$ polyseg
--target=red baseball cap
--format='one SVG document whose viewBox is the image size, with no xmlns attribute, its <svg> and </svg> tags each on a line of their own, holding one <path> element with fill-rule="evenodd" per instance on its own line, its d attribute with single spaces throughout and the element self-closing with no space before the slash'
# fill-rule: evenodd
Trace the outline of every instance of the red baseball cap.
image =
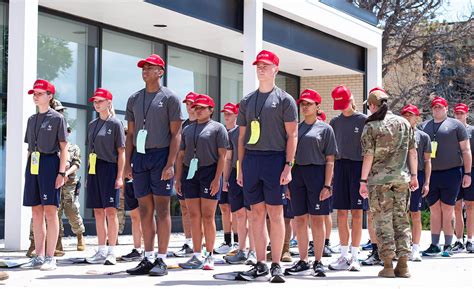
<svg viewBox="0 0 474 289">
<path fill-rule="evenodd" d="M 335 87 L 331 93 L 331 95 L 334 101 L 334 110 L 342 110 L 346 109 L 349 105 L 352 94 L 350 90 L 345 86 L 342 85 Z"/>
<path fill-rule="evenodd" d="M 227 105 L 226 103 L 221 111 L 222 112 L 226 112 L 236 114 L 238 114 L 238 109 L 239 111 L 238 104 L 237 105 L 232 103 L 227 103 Z"/>
<path fill-rule="evenodd" d="M 214 100 L 209 96 L 208 95 L 200 94 L 198 95 L 197 95 L 191 107 L 193 108 L 196 106 L 210 107 L 214 108 L 215 106 Z"/>
<path fill-rule="evenodd" d="M 310 89 L 305 89 L 300 95 L 299 99 L 297 101 L 298 106 L 302 101 L 306 101 L 308 102 L 320 104 L 322 100 L 321 96 L 320 95 L 317 91 Z"/>
<path fill-rule="evenodd" d="M 469 108 L 466 104 L 462 103 L 458 103 L 454 108 L 454 112 L 462 112 L 467 114 L 469 112 Z"/>
<path fill-rule="evenodd" d="M 270 51 L 264 50 L 262 50 L 257 56 L 255 62 L 254 60 L 253 65 L 255 65 L 259 62 L 263 62 L 269 64 L 275 64 L 277 67 L 279 64 L 279 59 L 277 56 L 277 55 Z"/>
<path fill-rule="evenodd" d="M 94 93 L 94 94 L 90 99 L 89 97 L 89 102 L 93 102 L 96 98 L 101 98 L 109 100 L 112 100 L 112 94 L 107 90 L 103 88 L 97 88 Z"/>
<path fill-rule="evenodd" d="M 372 88 L 369 92 L 369 94 L 373 92 L 374 91 L 381 91 L 385 93 L 387 92 L 382 88 L 380 87 L 376 87 Z"/>
<path fill-rule="evenodd" d="M 401 113 L 402 115 L 406 113 L 410 113 L 415 115 L 418 116 L 420 115 L 419 108 L 418 110 L 417 106 L 410 104 L 408 104 L 402 108 Z"/>
<path fill-rule="evenodd" d="M 189 92 L 185 97 L 182 102 L 185 103 L 189 101 L 192 102 L 194 102 L 195 98 L 200 94 L 197 94 L 193 92 Z"/>
<path fill-rule="evenodd" d="M 323 121 L 326 121 L 327 117 L 324 111 L 323 110 L 319 110 L 319 112 L 317 116 L 317 118 Z"/>
<path fill-rule="evenodd" d="M 143 68 L 144 64 L 147 63 L 151 64 L 152 65 L 156 65 L 162 67 L 164 70 L 165 66 L 165 62 L 164 61 L 159 55 L 155 54 L 152 54 L 145 59 L 140 60 L 137 64 L 137 65 L 139 68 Z"/>
<path fill-rule="evenodd" d="M 32 94 L 36 91 L 41 92 L 49 91 L 50 93 L 54 95 L 55 93 L 55 86 L 51 83 L 46 80 L 40 79 L 39 79 L 34 82 L 33 89 L 28 90 L 28 94 Z"/>
<path fill-rule="evenodd" d="M 443 98 L 439 96 L 435 96 L 431 104 L 431 107 L 434 107 L 436 105 L 441 105 L 445 107 L 448 107 L 448 102 Z"/>
</svg>

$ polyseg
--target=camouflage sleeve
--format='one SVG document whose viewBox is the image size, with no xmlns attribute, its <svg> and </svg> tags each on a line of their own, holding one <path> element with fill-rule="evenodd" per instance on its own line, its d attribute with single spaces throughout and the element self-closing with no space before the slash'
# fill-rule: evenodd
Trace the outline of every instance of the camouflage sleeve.
<svg viewBox="0 0 474 289">
<path fill-rule="evenodd" d="M 417 147 L 415 136 L 415 131 L 410 125 L 409 130 L 409 137 L 408 142 L 409 140 L 408 148 L 409 150 L 414 149 L 418 148 Z"/>
<path fill-rule="evenodd" d="M 373 135 L 373 129 L 371 125 L 367 123 L 364 127 L 361 137 L 362 154 L 363 156 L 368 155 L 374 155 L 375 153 L 375 139 Z"/>
<path fill-rule="evenodd" d="M 70 156 L 69 154 L 70 160 L 70 166 L 76 165 L 79 169 L 81 165 L 81 159 L 80 150 L 78 146 L 77 145 L 73 145 L 73 147 L 70 151 Z"/>
</svg>

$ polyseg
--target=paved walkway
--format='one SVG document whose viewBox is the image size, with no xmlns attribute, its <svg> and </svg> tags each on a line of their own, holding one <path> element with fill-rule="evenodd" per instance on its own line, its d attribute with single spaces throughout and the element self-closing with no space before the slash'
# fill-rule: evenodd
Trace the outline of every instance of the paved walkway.
<svg viewBox="0 0 474 289">
<path fill-rule="evenodd" d="M 239 288 L 243 286 L 250 288 L 267 286 L 283 288 L 348 288 L 352 289 L 411 288 L 435 288 L 452 289 L 474 288 L 474 254 L 461 253 L 449 258 L 438 257 L 430 258 L 424 258 L 421 263 L 409 263 L 410 269 L 413 277 L 409 279 L 388 279 L 378 278 L 377 274 L 381 267 L 363 267 L 361 272 L 339 272 L 329 271 L 326 278 L 302 277 L 288 277 L 286 284 L 272 284 L 264 282 L 243 282 L 214 280 L 212 275 L 217 273 L 242 270 L 246 270 L 248 266 L 232 265 L 217 265 L 214 271 L 171 269 L 169 275 L 162 277 L 132 276 L 122 273 L 110 276 L 104 275 L 92 275 L 85 273 L 91 270 L 96 270 L 106 272 L 117 272 L 133 267 L 136 263 L 119 263 L 115 266 L 93 265 L 60 265 L 57 270 L 50 272 L 35 270 L 5 269 L 10 275 L 9 279 L 0 283 L 0 288 L 111 288 L 157 288 L 154 286 L 168 286 L 172 288 L 198 288 L 222 286 L 229 288 Z M 88 247 L 86 252 L 75 252 L 75 238 L 65 238 L 64 242 L 67 254 L 62 258 L 81 257 L 92 255 L 96 238 L 87 236 L 86 240 Z M 117 249 L 117 256 L 128 253 L 131 249 L 131 236 L 119 236 L 120 244 Z M 183 234 L 173 234 L 169 250 L 176 250 L 182 244 Z M 10 252 L 0 249 L 0 259 L 7 257 L 14 257 L 23 258 L 25 252 Z M 429 232 L 423 232 L 422 241 L 422 248 L 426 248 L 429 242 Z M 323 262 L 326 266 L 340 255 L 334 255 L 330 258 L 323 258 Z M 169 258 L 167 264 L 177 264 L 185 259 Z M 331 240 L 334 245 L 338 243 L 337 231 L 333 231 Z M 368 239 L 367 232 L 363 233 L 363 243 Z M 367 256 L 367 252 L 361 252 L 360 260 Z M 223 240 L 221 231 L 218 236 L 218 241 Z M 0 248 L 4 248 L 2 240 Z M 215 258 L 222 258 L 218 254 Z M 290 265 L 282 263 L 284 267 Z"/>
</svg>

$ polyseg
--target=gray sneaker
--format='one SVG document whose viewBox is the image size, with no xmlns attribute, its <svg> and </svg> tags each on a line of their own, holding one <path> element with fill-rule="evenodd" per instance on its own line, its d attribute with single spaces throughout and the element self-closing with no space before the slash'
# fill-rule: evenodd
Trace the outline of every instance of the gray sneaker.
<svg viewBox="0 0 474 289">
<path fill-rule="evenodd" d="M 91 257 L 86 258 L 86 262 L 90 264 L 104 264 L 107 258 L 107 253 L 105 252 L 103 253 L 99 251 L 98 251 Z"/>
<path fill-rule="evenodd" d="M 257 259 L 255 251 L 249 251 L 247 255 L 247 258 L 245 262 L 245 265 L 253 265 L 257 264 Z"/>
<path fill-rule="evenodd" d="M 26 263 L 20 266 L 21 269 L 39 269 L 43 264 L 45 262 L 44 257 L 34 256 L 36 257 L 31 258 L 28 263 Z"/>
<path fill-rule="evenodd" d="M 202 269 L 203 265 L 203 261 L 198 258 L 194 255 L 189 259 L 189 260 L 184 263 L 179 263 L 178 266 L 184 269 Z"/>
<path fill-rule="evenodd" d="M 348 272 L 349 271 L 359 271 L 361 270 L 361 266 L 359 260 L 356 258 L 352 257 L 349 262 Z"/>
<path fill-rule="evenodd" d="M 232 256 L 225 256 L 224 259 L 227 263 L 232 264 L 244 264 L 247 259 L 247 257 L 244 251 L 242 250 L 238 250 L 236 254 Z"/>
<path fill-rule="evenodd" d="M 350 265 L 350 260 L 349 260 L 343 256 L 341 256 L 334 262 L 332 263 L 327 267 L 331 270 L 348 270 L 348 269 Z"/>
<path fill-rule="evenodd" d="M 115 254 L 111 253 L 108 253 L 104 262 L 104 265 L 116 265 L 116 263 L 117 263 Z"/>
<path fill-rule="evenodd" d="M 41 271 L 51 271 L 57 269 L 56 263 L 56 259 L 53 257 L 49 257 L 49 256 L 45 258 L 44 262 L 40 268 Z"/>
</svg>

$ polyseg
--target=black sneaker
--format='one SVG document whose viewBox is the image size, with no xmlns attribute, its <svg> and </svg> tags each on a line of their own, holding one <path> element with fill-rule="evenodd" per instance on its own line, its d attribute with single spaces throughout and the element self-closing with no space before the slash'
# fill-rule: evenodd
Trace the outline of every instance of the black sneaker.
<svg viewBox="0 0 474 289">
<path fill-rule="evenodd" d="M 121 256 L 121 260 L 128 262 L 137 261 L 141 261 L 143 257 L 144 256 L 137 251 L 139 250 L 133 249 L 129 254 Z"/>
<path fill-rule="evenodd" d="M 314 242 L 312 241 L 309 242 L 308 255 L 309 257 L 313 257 L 314 255 Z"/>
<path fill-rule="evenodd" d="M 466 251 L 469 253 L 474 253 L 474 247 L 472 243 L 472 242 L 467 241 L 466 244 Z"/>
<path fill-rule="evenodd" d="M 381 264 L 381 261 L 379 257 L 378 250 L 372 250 L 372 251 L 369 256 L 365 260 L 360 263 L 365 266 L 370 266 L 377 265 Z"/>
<path fill-rule="evenodd" d="M 175 257 L 190 257 L 194 252 L 190 247 L 188 244 L 184 244 L 181 248 L 181 249 L 173 253 Z"/>
<path fill-rule="evenodd" d="M 307 262 L 303 260 L 299 260 L 299 261 L 292 266 L 292 267 L 285 269 L 284 274 L 285 275 L 296 275 L 294 276 L 303 275 L 307 275 L 309 269 L 310 270 L 311 269 L 308 263 L 309 262 Z"/>
<path fill-rule="evenodd" d="M 168 274 L 167 266 L 162 259 L 163 258 L 157 258 L 153 264 L 153 268 L 149 271 L 149 275 L 152 276 L 164 276 Z"/>
<path fill-rule="evenodd" d="M 281 268 L 279 264 L 275 263 L 272 263 L 270 270 L 271 274 L 270 282 L 273 283 L 285 283 L 284 275 Z"/>
<path fill-rule="evenodd" d="M 445 245 L 443 248 L 443 250 L 441 254 L 442 257 L 452 257 L 454 252 L 453 251 L 453 246 L 451 245 Z"/>
<path fill-rule="evenodd" d="M 431 244 L 429 248 L 427 250 L 423 251 L 422 252 L 422 256 L 435 256 L 440 254 L 441 252 L 441 250 L 439 246 L 432 244 Z"/>
<path fill-rule="evenodd" d="M 325 270 L 324 266 L 321 261 L 315 261 L 313 264 L 313 273 L 315 277 L 326 277 Z"/>
<path fill-rule="evenodd" d="M 464 252 L 464 251 L 466 248 L 462 242 L 458 241 L 456 241 L 453 246 L 452 249 L 452 253 L 459 253 Z"/>
<path fill-rule="evenodd" d="M 323 255 L 321 256 L 326 257 L 330 257 L 332 256 L 332 252 L 329 246 L 327 245 L 325 245 L 323 249 Z"/>
<path fill-rule="evenodd" d="M 260 280 L 268 280 L 267 274 L 268 275 L 269 274 L 269 270 L 267 265 L 261 262 L 257 262 L 254 266 L 253 264 L 250 270 L 242 272 L 238 274 L 237 279 L 249 281 Z"/>
<path fill-rule="evenodd" d="M 150 262 L 147 258 L 143 258 L 143 260 L 134 268 L 126 270 L 127 273 L 131 275 L 148 275 L 150 271 L 154 266 L 154 264 Z"/>
</svg>

